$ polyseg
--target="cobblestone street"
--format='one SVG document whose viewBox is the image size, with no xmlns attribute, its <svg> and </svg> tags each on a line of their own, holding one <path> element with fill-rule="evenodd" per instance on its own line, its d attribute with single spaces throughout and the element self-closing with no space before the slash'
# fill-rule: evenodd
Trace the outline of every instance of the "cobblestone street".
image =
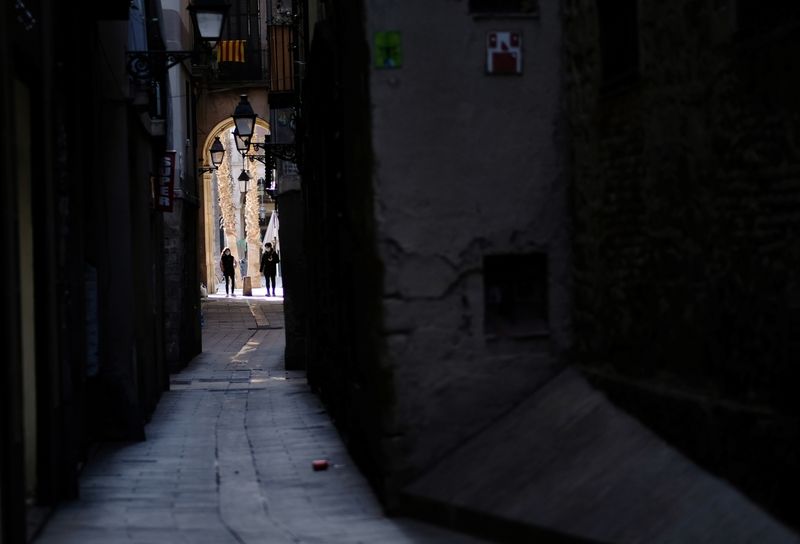
<svg viewBox="0 0 800 544">
<path fill-rule="evenodd" d="M 337 432 L 316 396 L 309 391 L 303 371 L 285 372 L 282 359 L 284 341 L 282 303 L 260 299 L 212 297 L 204 304 L 204 351 L 182 372 L 171 377 L 171 390 L 163 395 L 151 422 L 146 426 L 146 442 L 102 446 L 90 459 L 81 477 L 81 500 L 61 505 L 36 541 L 45 544 L 79 542 L 83 544 L 127 542 L 152 543 L 333 543 L 478 542 L 472 538 L 411 520 L 386 518 L 368 485 L 348 455 Z M 331 466 L 325 471 L 313 471 L 313 460 L 327 459 Z"/>
</svg>

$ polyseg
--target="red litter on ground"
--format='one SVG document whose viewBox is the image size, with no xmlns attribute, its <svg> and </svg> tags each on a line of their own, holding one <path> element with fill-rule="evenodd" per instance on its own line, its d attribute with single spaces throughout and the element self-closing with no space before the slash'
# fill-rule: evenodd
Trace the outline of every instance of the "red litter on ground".
<svg viewBox="0 0 800 544">
<path fill-rule="evenodd" d="M 327 470 L 329 466 L 329 462 L 326 460 L 323 459 L 319 460 L 315 460 L 312 462 L 312 466 L 314 471 L 318 471 Z"/>
</svg>

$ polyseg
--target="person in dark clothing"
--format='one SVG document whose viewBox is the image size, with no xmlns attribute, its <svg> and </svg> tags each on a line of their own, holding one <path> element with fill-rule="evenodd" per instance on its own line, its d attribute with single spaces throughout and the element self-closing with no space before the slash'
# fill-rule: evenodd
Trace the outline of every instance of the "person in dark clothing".
<svg viewBox="0 0 800 544">
<path fill-rule="evenodd" d="M 223 273 L 225 280 L 226 296 L 230 295 L 235 296 L 234 289 L 235 291 L 235 270 L 236 262 L 229 248 L 225 247 L 222 252 L 220 259 L 220 267 Z M 229 279 L 230 281 L 230 294 L 229 291 Z"/>
<path fill-rule="evenodd" d="M 275 287 L 276 289 L 276 282 L 277 264 L 281 261 L 278 252 L 274 250 L 271 243 L 267 243 L 266 248 L 261 257 L 260 268 L 261 273 L 266 277 L 266 284 L 267 292 L 266 296 L 270 296 L 270 283 L 272 287 L 272 296 L 276 296 Z"/>
</svg>

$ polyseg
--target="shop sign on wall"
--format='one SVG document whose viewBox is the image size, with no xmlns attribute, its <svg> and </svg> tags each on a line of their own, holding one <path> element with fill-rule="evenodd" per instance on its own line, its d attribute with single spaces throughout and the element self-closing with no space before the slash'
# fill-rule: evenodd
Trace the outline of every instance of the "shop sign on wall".
<svg viewBox="0 0 800 544">
<path fill-rule="evenodd" d="M 160 162 L 158 175 L 156 177 L 155 208 L 160 211 L 171 212 L 173 208 L 175 167 L 176 155 L 176 151 L 166 151 Z"/>
<path fill-rule="evenodd" d="M 486 48 L 487 56 L 487 73 L 497 75 L 513 75 L 522 74 L 522 39 L 521 32 L 517 31 L 492 31 L 487 34 Z"/>
</svg>

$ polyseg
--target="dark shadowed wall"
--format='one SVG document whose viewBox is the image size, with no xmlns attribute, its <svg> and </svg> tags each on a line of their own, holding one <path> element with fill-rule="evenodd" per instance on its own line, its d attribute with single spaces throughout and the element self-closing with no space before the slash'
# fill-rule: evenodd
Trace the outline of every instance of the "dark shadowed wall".
<svg viewBox="0 0 800 544">
<path fill-rule="evenodd" d="M 572 201 L 574 215 L 576 360 L 614 398 L 706 466 L 734 481 L 769 507 L 786 515 L 790 490 L 798 481 L 797 396 L 788 384 L 797 382 L 800 351 L 800 282 L 795 272 L 800 264 L 800 148 L 797 143 L 800 108 L 796 99 L 800 86 L 798 26 L 800 11 L 789 2 L 768 6 L 747 1 L 622 2 L 571 0 L 565 2 L 566 60 L 574 171 Z"/>
</svg>

